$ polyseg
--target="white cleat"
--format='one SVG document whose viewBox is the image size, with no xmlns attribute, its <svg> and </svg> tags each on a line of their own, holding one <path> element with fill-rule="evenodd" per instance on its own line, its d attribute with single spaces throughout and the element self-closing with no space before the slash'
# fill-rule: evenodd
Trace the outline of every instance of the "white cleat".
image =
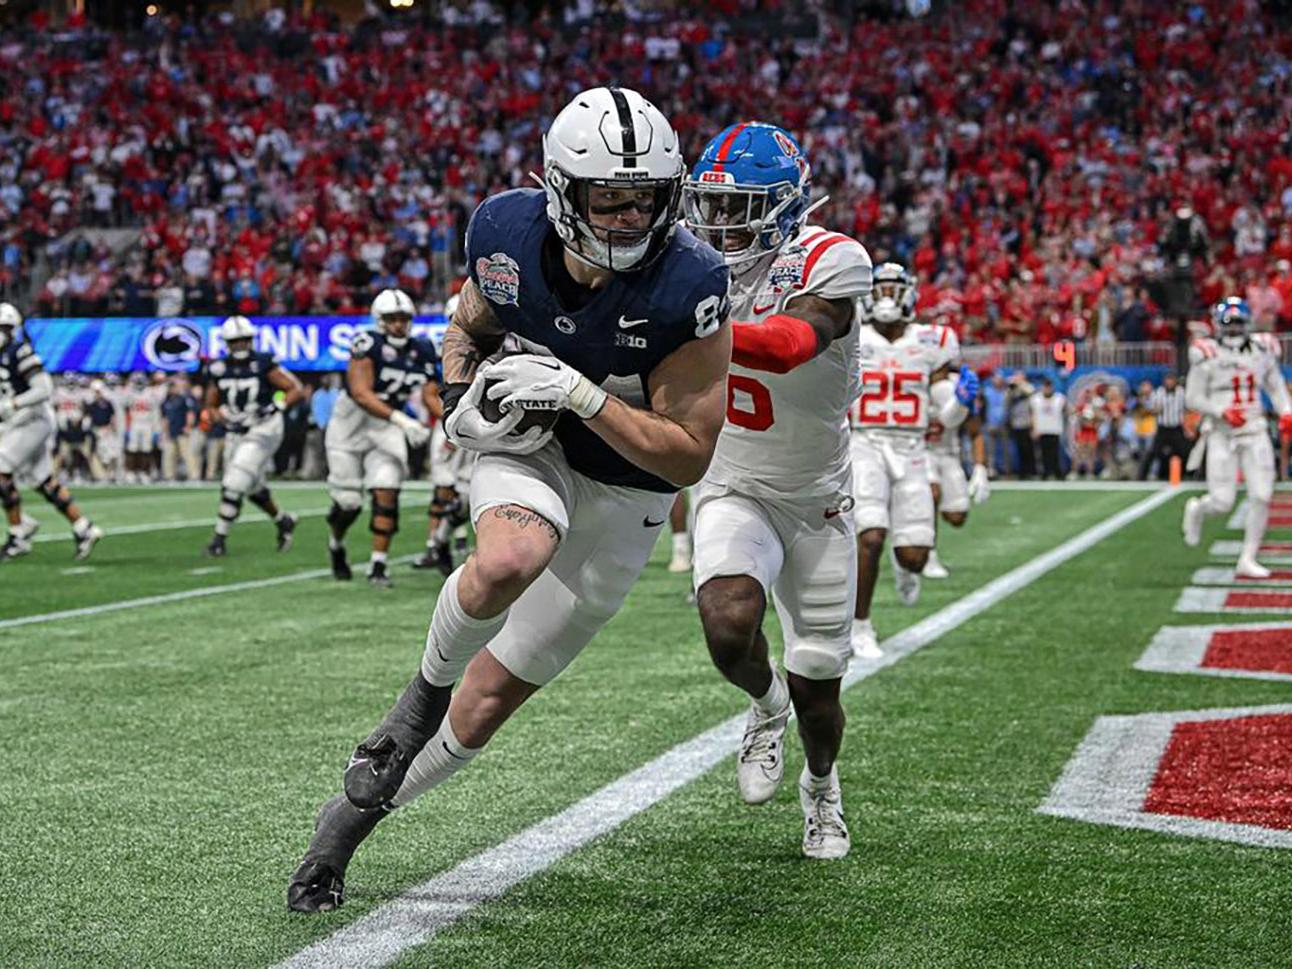
<svg viewBox="0 0 1292 969">
<path fill-rule="evenodd" d="M 1252 557 L 1244 555 L 1239 558 L 1235 568 L 1235 576 L 1240 578 L 1255 579 L 1267 579 L 1271 577 L 1271 571 L 1263 566 Z"/>
<path fill-rule="evenodd" d="M 668 571 L 671 573 L 683 573 L 691 571 L 692 567 L 692 559 L 690 554 L 680 551 L 675 551 L 668 565 Z"/>
<path fill-rule="evenodd" d="M 894 557 L 893 564 L 895 586 L 899 600 L 906 606 L 913 606 L 918 602 L 921 588 L 921 577 L 919 573 L 909 571 L 903 568 Z"/>
<path fill-rule="evenodd" d="M 94 547 L 104 536 L 103 530 L 96 525 L 91 525 L 84 535 L 79 537 L 73 536 L 76 547 L 74 561 L 84 561 L 88 559 Z"/>
<path fill-rule="evenodd" d="M 832 772 L 830 785 L 822 790 L 814 791 L 809 788 L 806 769 L 800 779 L 799 790 L 800 803 L 804 814 L 804 830 L 802 849 L 806 857 L 819 860 L 831 860 L 843 858 L 850 851 L 850 837 L 844 820 L 840 788 L 836 773 Z"/>
<path fill-rule="evenodd" d="M 937 580 L 949 578 L 949 572 L 940 560 L 937 553 L 936 549 L 930 551 L 928 559 L 921 575 L 927 578 Z"/>
<path fill-rule="evenodd" d="M 23 511 L 19 525 L 10 530 L 16 533 L 23 541 L 30 542 L 40 530 L 41 524 L 38 520 Z"/>
<path fill-rule="evenodd" d="M 784 736 L 791 708 L 787 690 L 787 700 L 783 710 L 770 716 L 765 714 L 755 705 L 751 705 L 738 757 L 737 778 L 741 796 L 745 803 L 753 805 L 767 802 L 774 796 L 783 779 L 784 767 L 783 756 Z M 774 671 L 775 677 L 783 675 Z"/>
<path fill-rule="evenodd" d="M 1185 544 L 1190 547 L 1195 547 L 1200 544 L 1204 516 L 1201 501 L 1198 497 L 1191 497 L 1186 501 L 1182 521 L 1182 531 Z"/>
<path fill-rule="evenodd" d="M 859 620 L 854 618 L 852 626 L 851 643 L 854 657 L 864 660 L 877 660 L 883 658 L 883 653 L 878 644 L 877 636 L 870 619 Z"/>
</svg>

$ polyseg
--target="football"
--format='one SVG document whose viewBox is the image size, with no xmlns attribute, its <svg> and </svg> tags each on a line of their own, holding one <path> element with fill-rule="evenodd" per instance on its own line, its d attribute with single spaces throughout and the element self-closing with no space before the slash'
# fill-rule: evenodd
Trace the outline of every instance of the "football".
<svg viewBox="0 0 1292 969">
<path fill-rule="evenodd" d="M 546 432 L 553 428 L 561 416 L 562 411 L 542 409 L 526 409 L 524 416 L 512 433 L 517 435 L 522 434 L 534 427 L 542 428 Z M 498 401 L 488 397 L 489 389 L 501 381 L 498 377 L 494 379 L 486 379 L 482 398 L 479 407 L 481 414 L 492 423 L 504 417 Z"/>
</svg>

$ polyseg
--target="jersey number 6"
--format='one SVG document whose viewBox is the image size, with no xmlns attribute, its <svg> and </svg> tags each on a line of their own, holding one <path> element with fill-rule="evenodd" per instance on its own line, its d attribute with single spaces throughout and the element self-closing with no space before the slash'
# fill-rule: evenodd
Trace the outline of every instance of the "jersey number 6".
<svg viewBox="0 0 1292 969">
<path fill-rule="evenodd" d="M 775 420 L 770 392 L 767 387 L 755 379 L 744 375 L 729 374 L 727 388 L 727 419 L 731 424 L 755 431 L 766 431 L 772 426 Z"/>
</svg>

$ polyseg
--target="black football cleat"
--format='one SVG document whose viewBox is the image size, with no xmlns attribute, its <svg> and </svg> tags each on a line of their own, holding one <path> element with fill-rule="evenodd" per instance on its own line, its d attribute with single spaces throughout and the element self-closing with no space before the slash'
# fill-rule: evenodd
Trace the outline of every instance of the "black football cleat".
<svg viewBox="0 0 1292 969">
<path fill-rule="evenodd" d="M 422 554 L 411 564 L 414 569 L 437 569 L 446 578 L 453 573 L 453 559 L 447 544 L 438 544 L 433 546 L 428 546 Z"/>
<path fill-rule="evenodd" d="M 226 541 L 225 536 L 217 534 L 212 537 L 210 542 L 204 550 L 204 554 L 209 557 L 223 557 L 227 554 Z"/>
<path fill-rule="evenodd" d="M 287 552 L 293 543 L 294 533 L 298 520 L 296 515 L 286 514 L 275 522 L 277 530 L 276 546 L 278 552 Z"/>
<path fill-rule="evenodd" d="M 393 584 L 388 572 L 387 566 L 385 562 L 371 562 L 369 568 L 367 577 L 370 585 L 375 588 L 384 589 L 390 589 Z"/>
<path fill-rule="evenodd" d="M 333 578 L 339 581 L 348 581 L 352 579 L 352 571 L 347 559 L 347 555 L 344 546 L 329 549 Z"/>
<path fill-rule="evenodd" d="M 419 671 L 394 706 L 372 734 L 354 750 L 344 774 L 344 791 L 351 805 L 363 810 L 371 810 L 385 805 L 396 795 L 413 760 L 437 730 L 449 706 L 451 687 L 436 687 L 427 682 Z"/>
<path fill-rule="evenodd" d="M 314 834 L 303 860 L 291 877 L 287 892 L 287 903 L 290 910 L 305 913 L 319 913 L 335 910 L 344 903 L 344 875 L 349 862 L 357 848 L 389 810 L 383 808 L 370 811 L 360 811 L 348 802 L 344 796 L 338 794 L 323 805 L 316 816 Z"/>
</svg>

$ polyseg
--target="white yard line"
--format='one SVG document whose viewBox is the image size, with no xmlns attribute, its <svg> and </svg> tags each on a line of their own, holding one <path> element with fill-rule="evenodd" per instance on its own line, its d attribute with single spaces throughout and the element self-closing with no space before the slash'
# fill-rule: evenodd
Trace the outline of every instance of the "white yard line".
<svg viewBox="0 0 1292 969">
<path fill-rule="evenodd" d="M 417 886 L 346 927 L 280 963 L 278 969 L 333 967 L 351 969 L 385 966 L 485 902 L 494 900 L 521 882 L 549 868 L 570 853 L 614 829 L 704 773 L 737 749 L 745 718 L 742 713 L 689 740 L 552 816 Z M 845 689 L 927 645 L 1169 501 L 1175 492 L 1163 489 L 1006 574 L 883 642 L 884 658 L 874 663 L 856 663 L 843 682 Z"/>
<path fill-rule="evenodd" d="M 330 569 L 312 569 L 266 578 L 205 587 L 47 613 L 24 616 L 0 620 L 0 630 L 87 617 L 210 596 L 269 587 L 330 576 Z M 416 555 L 406 555 L 389 560 L 396 565 L 412 561 Z"/>
</svg>

